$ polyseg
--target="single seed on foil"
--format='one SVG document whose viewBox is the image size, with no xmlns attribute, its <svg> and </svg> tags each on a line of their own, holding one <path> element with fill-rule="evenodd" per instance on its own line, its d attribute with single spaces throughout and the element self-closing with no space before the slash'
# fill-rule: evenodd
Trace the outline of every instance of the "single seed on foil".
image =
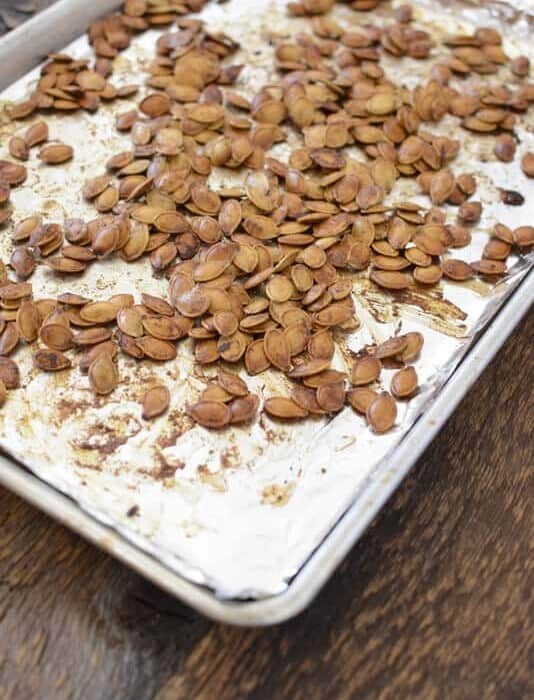
<svg viewBox="0 0 534 700">
<path fill-rule="evenodd" d="M 170 394 L 168 388 L 162 385 L 158 385 L 149 389 L 145 394 L 142 400 L 142 416 L 145 420 L 149 420 L 163 414 L 168 408 L 170 401 Z"/>
</svg>

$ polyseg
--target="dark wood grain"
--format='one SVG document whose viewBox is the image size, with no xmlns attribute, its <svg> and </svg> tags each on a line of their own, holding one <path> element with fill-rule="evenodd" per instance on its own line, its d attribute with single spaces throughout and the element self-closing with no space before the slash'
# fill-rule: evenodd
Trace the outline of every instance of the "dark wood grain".
<svg viewBox="0 0 534 700">
<path fill-rule="evenodd" d="M 534 312 L 529 314 L 476 384 L 451 419 L 309 610 L 293 621 L 269 629 L 243 630 L 212 624 L 9 493 L 0 490 L 0 697 L 7 700 L 64 700 L 147 700 L 264 698 L 455 699 L 523 700 L 532 695 L 529 667 L 533 652 L 530 548 L 533 448 Z"/>
</svg>

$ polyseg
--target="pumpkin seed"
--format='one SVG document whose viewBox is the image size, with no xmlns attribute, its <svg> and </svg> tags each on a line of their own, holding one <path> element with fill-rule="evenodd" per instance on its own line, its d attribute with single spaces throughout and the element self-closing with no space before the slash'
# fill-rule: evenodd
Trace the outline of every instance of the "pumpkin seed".
<svg viewBox="0 0 534 700">
<path fill-rule="evenodd" d="M 391 382 L 391 392 L 395 398 L 400 399 L 408 398 L 414 395 L 418 387 L 418 379 L 416 371 L 411 365 L 398 371 L 393 376 Z"/>
<path fill-rule="evenodd" d="M 54 350 L 63 351 L 69 349 L 73 344 L 73 335 L 71 329 L 64 325 L 59 323 L 47 323 L 41 327 L 40 334 L 40 339 L 45 345 Z"/>
<path fill-rule="evenodd" d="M 11 358 L 0 356 L 0 378 L 7 389 L 17 389 L 20 385 L 20 372 L 16 363 Z"/>
<path fill-rule="evenodd" d="M 142 417 L 146 420 L 152 419 L 164 413 L 167 409 L 170 403 L 170 394 L 168 388 L 162 385 L 158 385 L 149 389 L 145 394 L 142 401 Z"/>
<path fill-rule="evenodd" d="M 264 404 L 264 411 L 273 417 L 287 420 L 304 418 L 308 415 L 308 411 L 304 408 L 296 403 L 293 399 L 279 396 L 267 399 Z"/>
<path fill-rule="evenodd" d="M 72 147 L 59 142 L 57 143 L 51 143 L 41 147 L 38 156 L 44 163 L 52 165 L 61 164 L 71 159 L 74 155 L 74 151 Z"/>
<path fill-rule="evenodd" d="M 276 329 L 270 329 L 265 333 L 264 340 L 264 352 L 270 363 L 279 369 L 285 372 L 289 371 L 291 364 L 291 353 L 289 344 L 286 336 L 283 331 Z"/>
<path fill-rule="evenodd" d="M 108 395 L 116 388 L 118 381 L 118 374 L 114 363 L 110 355 L 106 352 L 100 352 L 90 365 L 88 371 L 88 375 L 91 388 L 95 394 L 104 395 Z"/>
<path fill-rule="evenodd" d="M 323 385 L 317 388 L 316 394 L 317 402 L 321 408 L 330 413 L 339 412 L 343 407 L 345 399 L 345 390 L 343 382 L 329 384 Z"/>
<path fill-rule="evenodd" d="M 157 361 L 167 361 L 175 359 L 177 353 L 175 345 L 173 343 L 150 336 L 143 336 L 139 338 L 136 338 L 135 343 L 148 358 Z"/>
<path fill-rule="evenodd" d="M 259 406 L 259 398 L 254 394 L 250 394 L 246 396 L 234 399 L 230 405 L 231 414 L 230 423 L 233 424 L 240 424 L 249 422 L 254 419 L 258 412 Z"/>
<path fill-rule="evenodd" d="M 33 356 L 34 363 L 37 368 L 46 371 L 59 371 L 70 368 L 72 366 L 70 360 L 61 352 L 54 350 L 48 350 L 40 349 L 35 352 Z"/>
<path fill-rule="evenodd" d="M 193 420 L 204 427 L 214 429 L 219 429 L 225 427 L 230 423 L 232 416 L 231 410 L 226 404 L 212 401 L 200 401 L 188 408 L 188 414 Z"/>
<path fill-rule="evenodd" d="M 41 121 L 33 124 L 28 128 L 24 134 L 24 140 L 27 146 L 30 148 L 48 140 L 48 126 L 45 122 Z"/>
<path fill-rule="evenodd" d="M 369 406 L 366 412 L 367 419 L 373 431 L 380 434 L 386 432 L 392 428 L 395 423 L 397 415 L 397 409 L 395 401 L 388 392 L 382 392 L 375 398 Z"/>
<path fill-rule="evenodd" d="M 248 395 L 248 388 L 246 384 L 238 375 L 228 372 L 223 371 L 219 371 L 217 380 L 219 385 L 227 392 L 233 396 L 241 397 Z"/>
<path fill-rule="evenodd" d="M 41 322 L 40 314 L 35 304 L 29 300 L 23 300 L 21 303 L 17 312 L 16 323 L 19 334 L 25 342 L 30 343 L 34 342 L 37 339 Z"/>
<path fill-rule="evenodd" d="M 522 156 L 521 161 L 521 167 L 525 175 L 530 178 L 534 177 L 534 152 L 527 152 Z"/>
<path fill-rule="evenodd" d="M 375 356 L 371 356 L 367 357 L 363 357 L 355 361 L 352 367 L 350 380 L 352 385 L 357 386 L 361 386 L 369 384 L 375 381 L 379 378 L 382 367 L 380 360 Z"/>
</svg>

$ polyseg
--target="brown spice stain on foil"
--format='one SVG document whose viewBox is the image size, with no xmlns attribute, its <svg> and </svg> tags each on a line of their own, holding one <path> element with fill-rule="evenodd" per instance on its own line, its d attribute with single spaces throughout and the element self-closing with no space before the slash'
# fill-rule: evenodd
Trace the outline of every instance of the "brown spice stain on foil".
<svg viewBox="0 0 534 700">
<path fill-rule="evenodd" d="M 117 419 L 110 419 L 106 422 L 99 420 L 91 424 L 87 425 L 85 431 L 78 437 L 70 442 L 72 447 L 77 450 L 93 451 L 97 452 L 102 456 L 106 456 L 114 453 L 132 437 L 139 433 L 142 427 L 138 420 L 132 415 L 126 417 L 122 416 Z"/>
<path fill-rule="evenodd" d="M 237 468 L 241 466 L 240 453 L 236 444 L 232 446 L 227 448 L 220 453 L 220 464 L 223 469 Z"/>
<path fill-rule="evenodd" d="M 207 484 L 213 488 L 213 489 L 222 493 L 228 490 L 227 482 L 222 472 L 211 472 L 206 465 L 200 465 L 197 470 L 201 482 Z"/>
<path fill-rule="evenodd" d="M 457 306 L 443 297 L 443 291 L 439 289 L 428 290 L 415 286 L 407 290 L 393 293 L 384 293 L 368 279 L 358 280 L 357 286 L 354 290 L 360 302 L 375 319 L 380 322 L 391 322 L 400 316 L 400 305 L 417 308 L 416 315 L 433 329 L 450 336 L 460 338 L 464 337 L 467 329 L 463 321 L 467 320 L 467 314 Z"/>
<path fill-rule="evenodd" d="M 281 507 L 287 504 L 291 498 L 295 489 L 295 482 L 289 482 L 285 484 L 277 484 L 273 483 L 263 488 L 261 495 L 261 503 L 264 505 L 271 505 L 277 507 Z"/>
</svg>

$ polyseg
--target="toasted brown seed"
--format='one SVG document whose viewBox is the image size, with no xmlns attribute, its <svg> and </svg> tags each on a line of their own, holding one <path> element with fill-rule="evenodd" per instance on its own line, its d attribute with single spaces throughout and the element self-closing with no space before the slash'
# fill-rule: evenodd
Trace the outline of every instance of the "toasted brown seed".
<svg viewBox="0 0 534 700">
<path fill-rule="evenodd" d="M 40 338 L 45 345 L 54 350 L 63 351 L 69 349 L 73 344 L 73 334 L 69 327 L 59 323 L 47 323 L 41 327 L 40 334 Z"/>
<path fill-rule="evenodd" d="M 443 204 L 449 197 L 452 193 L 454 189 L 456 181 L 454 176 L 451 171 L 443 170 L 433 175 L 430 186 L 430 195 L 431 199 L 434 204 Z"/>
<path fill-rule="evenodd" d="M 9 389 L 15 389 L 19 387 L 20 383 L 20 372 L 18 366 L 12 359 L 0 356 L 0 378 L 8 390 Z"/>
<path fill-rule="evenodd" d="M 35 259 L 32 250 L 29 248 L 23 247 L 19 247 L 14 249 L 13 253 L 11 254 L 10 263 L 11 267 L 15 270 L 17 277 L 24 280 L 31 276 L 35 268 Z"/>
<path fill-rule="evenodd" d="M 218 382 L 221 387 L 234 396 L 246 396 L 249 392 L 246 383 L 236 374 L 220 370 L 218 374 Z"/>
<path fill-rule="evenodd" d="M 25 342 L 30 343 L 34 342 L 37 339 L 41 322 L 40 314 L 34 302 L 27 300 L 23 300 L 17 312 L 16 322 L 19 334 Z"/>
<path fill-rule="evenodd" d="M 441 279 L 442 275 L 442 268 L 438 265 L 431 265 L 426 267 L 416 267 L 413 271 L 413 276 L 416 281 L 421 284 L 436 284 Z"/>
<path fill-rule="evenodd" d="M 155 93 L 146 97 L 139 105 L 139 109 L 145 114 L 152 118 L 160 116 L 170 111 L 171 103 L 169 96 L 164 93 Z"/>
<path fill-rule="evenodd" d="M 219 311 L 213 315 L 213 324 L 216 331 L 221 335 L 229 336 L 236 332 L 239 324 L 237 316 L 231 311 Z"/>
<path fill-rule="evenodd" d="M 319 331 L 310 337 L 307 348 L 310 357 L 314 359 L 321 359 L 325 360 L 333 357 L 335 350 L 335 346 L 332 334 L 327 328 Z"/>
<path fill-rule="evenodd" d="M 504 162 L 511 162 L 514 158 L 516 150 L 516 142 L 512 135 L 507 133 L 502 133 L 496 137 L 494 152 L 498 159 Z"/>
<path fill-rule="evenodd" d="M 402 290 L 408 288 L 410 285 L 410 281 L 408 276 L 402 272 L 375 270 L 371 274 L 371 280 L 381 287 L 390 290 Z"/>
<path fill-rule="evenodd" d="M 460 207 L 458 211 L 458 215 L 460 219 L 469 223 L 477 222 L 480 218 L 482 211 L 482 205 L 480 202 L 471 201 L 467 202 L 464 202 Z"/>
<path fill-rule="evenodd" d="M 513 232 L 513 240 L 515 244 L 521 247 L 529 247 L 534 245 L 534 226 L 521 226 L 516 228 Z"/>
<path fill-rule="evenodd" d="M 372 356 L 378 359 L 383 359 L 393 357 L 402 353 L 405 349 L 408 343 L 407 335 L 401 335 L 399 336 L 394 336 L 388 339 L 376 347 L 376 348 Z"/>
<path fill-rule="evenodd" d="M 218 219 L 219 224 L 224 233 L 229 237 L 237 229 L 242 219 L 242 210 L 241 205 L 238 200 L 232 199 L 228 199 L 223 204 L 219 212 Z"/>
<path fill-rule="evenodd" d="M 52 257 L 44 261 L 45 265 L 55 271 L 61 273 L 74 273 L 74 274 L 83 272 L 86 268 L 86 263 L 66 257 Z"/>
<path fill-rule="evenodd" d="M 160 297 L 155 296 L 147 293 L 142 293 L 141 297 L 143 305 L 147 307 L 149 310 L 154 312 L 154 313 L 166 316 L 174 316 L 174 310 L 172 306 L 165 300 Z"/>
<path fill-rule="evenodd" d="M 251 421 L 257 414 L 259 407 L 259 399 L 257 395 L 253 394 L 250 394 L 244 397 L 236 398 L 230 405 L 231 415 L 230 424 L 239 424 Z"/>
<path fill-rule="evenodd" d="M 146 420 L 154 418 L 164 413 L 167 409 L 170 403 L 170 394 L 168 388 L 162 385 L 158 385 L 149 389 L 145 394 L 142 401 L 142 417 Z"/>
<path fill-rule="evenodd" d="M 14 136 L 9 139 L 8 147 L 10 155 L 20 160 L 28 160 L 29 156 L 29 148 L 27 144 L 23 138 L 18 136 Z"/>
<path fill-rule="evenodd" d="M 318 387 L 316 393 L 317 402 L 321 408 L 329 412 L 339 412 L 343 407 L 345 399 L 345 389 L 344 382 L 336 382 L 338 383 L 326 384 Z"/>
<path fill-rule="evenodd" d="M 8 322 L 0 335 L 0 355 L 7 356 L 15 349 L 18 344 L 20 337 L 18 328 L 16 323 L 12 322 Z"/>
<path fill-rule="evenodd" d="M 213 401 L 225 403 L 232 401 L 235 397 L 220 386 L 215 383 L 211 383 L 204 390 L 201 395 L 200 400 L 205 401 Z"/>
<path fill-rule="evenodd" d="M 509 244 L 514 244 L 514 236 L 512 230 L 508 227 L 498 222 L 493 228 L 492 235 L 502 241 Z"/>
<path fill-rule="evenodd" d="M 24 135 L 24 140 L 28 147 L 32 147 L 41 143 L 48 140 L 48 126 L 45 122 L 41 121 L 30 126 L 26 131 Z"/>
<path fill-rule="evenodd" d="M 40 349 L 35 352 L 33 356 L 34 362 L 36 367 L 44 371 L 58 371 L 72 367 L 71 366 L 71 361 L 61 352 L 53 350 L 48 350 Z"/>
<path fill-rule="evenodd" d="M 393 376 L 391 382 L 391 392 L 393 396 L 399 399 L 411 397 L 417 390 L 418 386 L 418 379 L 416 371 L 413 367 L 410 366 L 397 371 Z"/>
<path fill-rule="evenodd" d="M 153 337 L 162 340 L 177 340 L 185 337 L 191 328 L 191 323 L 190 319 L 164 316 L 146 316 L 143 319 L 143 327 L 147 333 Z"/>
<path fill-rule="evenodd" d="M 406 342 L 404 349 L 396 357 L 401 361 L 407 363 L 414 361 L 419 357 L 424 343 L 424 336 L 419 332 L 409 332 L 404 335 Z"/>
<path fill-rule="evenodd" d="M 90 385 L 94 393 L 102 395 L 110 394 L 116 388 L 118 381 L 118 375 L 116 367 L 110 355 L 106 352 L 102 352 L 94 359 L 89 367 L 88 373 Z"/>
<path fill-rule="evenodd" d="M 317 324 L 321 326 L 333 326 L 340 325 L 355 317 L 352 307 L 342 302 L 336 302 L 319 311 L 314 315 L 314 319 Z"/>
<path fill-rule="evenodd" d="M 94 328 L 88 328 L 77 333 L 73 339 L 75 344 L 81 346 L 87 346 L 96 345 L 105 342 L 111 338 L 111 331 L 109 328 L 101 327 L 96 327 Z"/>
<path fill-rule="evenodd" d="M 298 321 L 288 326 L 283 330 L 288 343 L 291 357 L 299 354 L 305 350 L 308 343 L 309 335 L 308 327 L 304 321 Z"/>
<path fill-rule="evenodd" d="M 264 371 L 270 367 L 270 362 L 265 352 L 263 339 L 259 339 L 254 341 L 247 346 L 245 354 L 245 366 L 248 374 L 255 375 Z"/>
<path fill-rule="evenodd" d="M 387 392 L 382 392 L 372 402 L 367 410 L 366 415 L 368 421 L 372 429 L 377 433 L 382 433 L 386 432 L 393 427 L 397 416 L 397 409 L 396 404 L 392 396 Z"/>
<path fill-rule="evenodd" d="M 204 294 L 200 288 L 194 286 L 194 288 L 180 295 L 180 297 L 176 299 L 175 304 L 178 311 L 185 316 L 193 318 L 200 316 L 208 310 L 210 302 L 208 296 Z"/>
<path fill-rule="evenodd" d="M 278 396 L 267 399 L 264 404 L 264 410 L 273 417 L 284 419 L 296 419 L 308 417 L 308 411 L 304 408 L 296 403 L 292 398 Z"/>
<path fill-rule="evenodd" d="M 232 414 L 230 407 L 223 403 L 208 401 L 200 401 L 188 408 L 188 413 L 193 420 L 204 427 L 214 429 L 219 429 L 226 426 L 231 422 Z"/>
<path fill-rule="evenodd" d="M 166 361 L 175 359 L 177 352 L 176 347 L 173 343 L 150 336 L 143 336 L 143 337 L 136 339 L 135 342 L 141 349 L 148 358 L 158 361 Z"/>
<path fill-rule="evenodd" d="M 379 359 L 373 356 L 359 358 L 353 364 L 351 372 L 351 383 L 355 386 L 361 386 L 369 384 L 375 381 L 379 378 L 382 367 L 382 365 Z"/>
<path fill-rule="evenodd" d="M 525 175 L 530 178 L 534 178 L 534 152 L 528 152 L 523 155 L 521 162 L 521 167 Z"/>
<path fill-rule="evenodd" d="M 409 262 L 415 265 L 424 267 L 429 266 L 432 262 L 432 257 L 418 248 L 416 247 L 411 247 L 404 250 L 404 255 Z"/>
<path fill-rule="evenodd" d="M 11 186 L 16 186 L 21 184 L 26 180 L 27 174 L 27 169 L 24 165 L 10 162 L 3 159 L 0 163 L 0 180 Z"/>
<path fill-rule="evenodd" d="M 298 379 L 310 377 L 319 373 L 328 368 L 331 359 L 315 358 L 308 361 L 301 363 L 288 373 L 288 376 L 294 379 Z"/>
<path fill-rule="evenodd" d="M 7 399 L 7 389 L 3 381 L 0 378 L 0 407 L 4 405 Z"/>
<path fill-rule="evenodd" d="M 298 384 L 293 387 L 292 392 L 292 398 L 300 407 L 313 414 L 323 414 L 327 411 L 317 403 L 316 390 Z"/>
<path fill-rule="evenodd" d="M 38 156 L 45 163 L 54 165 L 63 163 L 71 159 L 75 153 L 71 146 L 61 143 L 51 143 L 41 147 Z"/>
<path fill-rule="evenodd" d="M 530 61 L 527 56 L 521 55 L 512 60 L 510 64 L 511 71 L 518 77 L 525 77 L 528 75 L 530 68 Z"/>
<path fill-rule="evenodd" d="M 377 392 L 367 387 L 361 387 L 359 388 L 353 389 L 347 392 L 347 399 L 349 403 L 356 412 L 365 415 L 373 402 L 378 396 Z"/>
<path fill-rule="evenodd" d="M 497 238 L 492 238 L 486 244 L 483 251 L 483 257 L 496 260 L 505 260 L 511 252 L 511 245 Z"/>
<path fill-rule="evenodd" d="M 502 261 L 486 259 L 483 259 L 478 261 L 473 262 L 470 264 L 473 270 L 480 274 L 485 275 L 493 276 L 494 275 L 502 275 L 506 273 L 506 265 Z"/>
<path fill-rule="evenodd" d="M 8 183 L 4 181 L 0 180 L 0 204 L 5 204 L 9 199 L 11 189 L 9 183 Z"/>
<path fill-rule="evenodd" d="M 80 316 L 82 320 L 96 324 L 107 323 L 115 320 L 118 310 L 118 306 L 110 301 L 97 301 L 93 302 L 89 302 L 80 309 Z"/>
<path fill-rule="evenodd" d="M 86 182 L 82 189 L 82 193 L 85 198 L 90 200 L 101 194 L 108 187 L 112 180 L 111 176 L 106 174 L 92 178 Z"/>
<path fill-rule="evenodd" d="M 272 365 L 285 372 L 289 371 L 291 364 L 291 354 L 289 344 L 284 332 L 278 329 L 270 329 L 265 333 L 264 340 L 264 348 L 265 354 Z"/>
</svg>

